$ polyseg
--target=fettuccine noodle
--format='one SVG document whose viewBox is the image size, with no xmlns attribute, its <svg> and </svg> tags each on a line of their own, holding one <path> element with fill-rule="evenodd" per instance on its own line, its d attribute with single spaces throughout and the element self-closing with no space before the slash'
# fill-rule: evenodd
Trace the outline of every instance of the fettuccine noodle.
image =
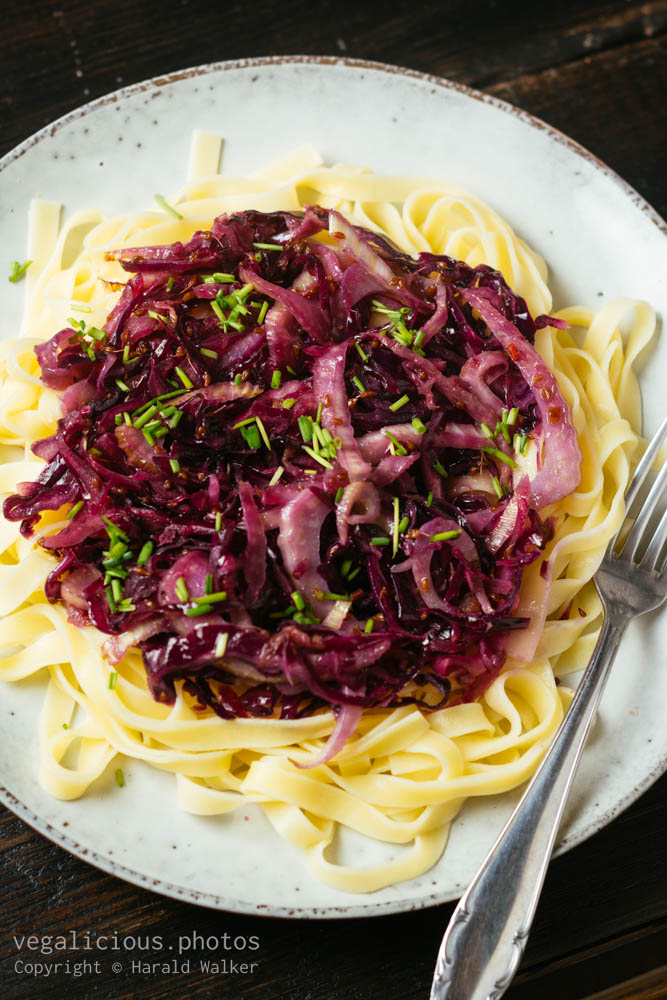
<svg viewBox="0 0 667 1000">
<path fill-rule="evenodd" d="M 655 317 L 648 304 L 619 298 L 596 312 L 575 306 L 554 314 L 570 323 L 570 330 L 540 329 L 535 340 L 570 406 L 584 461 L 579 489 L 547 511 L 556 528 L 544 554 L 553 569 L 546 621 L 533 662 L 520 661 L 521 635 L 502 672 L 479 701 L 425 715 L 416 706 L 366 710 L 354 736 L 333 761 L 304 771 L 295 765 L 315 760 L 335 723 L 330 711 L 300 719 L 220 719 L 211 712 L 195 712 L 180 689 L 173 707 L 156 702 L 149 693 L 139 653 L 133 649 L 118 666 L 117 686 L 111 688 L 100 632 L 69 625 L 64 607 L 47 603 L 42 585 L 54 562 L 37 544 L 40 538 L 61 528 L 66 511 L 44 514 L 32 539 L 21 537 L 18 524 L 0 521 L 0 678 L 15 682 L 43 670 L 49 678 L 40 724 L 39 779 L 49 793 L 64 800 L 82 796 L 118 757 L 131 758 L 174 773 L 179 804 L 194 815 L 221 815 L 251 801 L 259 804 L 279 834 L 301 849 L 314 876 L 331 886 L 348 892 L 369 892 L 421 874 L 435 864 L 445 847 L 450 824 L 467 798 L 497 794 L 516 787 L 532 774 L 559 725 L 572 693 L 556 680 L 585 666 L 601 626 L 601 607 L 591 580 L 624 514 L 623 496 L 639 441 L 640 399 L 632 363 L 655 332 Z M 524 297 L 533 315 L 552 312 L 545 264 L 488 205 L 453 185 L 423 178 L 382 176 L 351 165 L 326 166 L 312 147 L 302 147 L 245 179 L 217 174 L 221 140 L 208 133 L 196 132 L 185 186 L 168 200 L 183 217 L 181 221 L 158 209 L 108 218 L 93 210 L 78 211 L 60 228 L 60 206 L 37 200 L 31 209 L 25 318 L 19 339 L 0 345 L 0 443 L 23 455 L 0 466 L 0 491 L 9 493 L 38 474 L 41 463 L 31 453 L 30 444 L 53 433 L 60 413 L 57 395 L 41 384 L 33 345 L 51 337 L 77 309 L 89 323 L 102 326 L 119 293 L 108 282 L 123 280 L 121 266 L 103 256 L 108 249 L 185 241 L 221 213 L 249 209 L 297 212 L 313 202 L 342 212 L 358 224 L 385 234 L 404 251 L 444 253 L 473 265 L 484 262 L 500 270 L 511 288 Z M 336 864 L 334 839 L 338 824 L 397 847 L 393 860 L 363 868 Z M 545 592 L 539 561 L 526 571 L 519 614 Z"/>
</svg>

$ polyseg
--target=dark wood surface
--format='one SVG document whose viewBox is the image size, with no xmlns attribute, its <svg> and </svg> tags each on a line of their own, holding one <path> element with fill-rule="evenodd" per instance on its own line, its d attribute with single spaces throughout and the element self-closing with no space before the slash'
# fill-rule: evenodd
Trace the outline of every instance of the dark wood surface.
<svg viewBox="0 0 667 1000">
<path fill-rule="evenodd" d="M 662 213 L 666 214 L 667 1 L 589 0 L 545 4 L 500 0 L 370 4 L 352 0 L 306 3 L 294 1 L 214 4 L 181 0 L 79 3 L 0 5 L 0 155 L 56 117 L 121 85 L 208 61 L 272 54 L 325 54 L 378 60 L 446 76 L 500 96 L 541 117 L 579 141 L 612 166 Z M 283 921 L 217 913 L 153 895 L 104 874 L 60 850 L 3 809 L 0 815 L 0 864 L 3 910 L 0 938 L 0 990 L 5 998 L 170 998 L 217 996 L 261 1000 L 286 997 L 295 1000 L 364 1000 L 381 995 L 388 1000 L 426 999 L 439 940 L 453 908 L 449 905 L 417 913 L 353 921 Z M 552 863 L 524 961 L 507 996 L 515 1000 L 654 1000 L 667 996 L 667 777 L 597 836 Z M 69 969 L 36 976 L 16 972 L 17 937 L 79 933 L 78 949 L 39 958 L 71 962 Z M 191 959 L 190 972 L 132 971 L 131 961 L 174 957 L 141 950 L 149 937 L 175 949 L 182 934 L 199 945 L 181 957 Z M 225 934 L 258 938 L 259 948 L 240 955 L 204 939 Z M 257 962 L 251 974 L 203 972 L 199 960 L 218 960 Z M 95 947 L 96 938 L 136 938 L 136 947 L 114 952 Z M 76 976 L 73 963 L 85 960 L 92 965 Z"/>
</svg>

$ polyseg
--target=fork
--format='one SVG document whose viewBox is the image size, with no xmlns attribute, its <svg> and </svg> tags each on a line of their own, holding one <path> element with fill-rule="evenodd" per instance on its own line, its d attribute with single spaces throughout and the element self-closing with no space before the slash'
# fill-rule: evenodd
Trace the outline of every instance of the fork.
<svg viewBox="0 0 667 1000">
<path fill-rule="evenodd" d="M 618 648 L 627 626 L 635 617 L 658 608 L 667 597 L 667 575 L 661 553 L 667 538 L 667 509 L 642 555 L 641 550 L 649 534 L 649 523 L 666 488 L 667 464 L 660 471 L 625 540 L 620 531 L 610 543 L 594 580 L 605 612 L 602 628 L 594 651 L 552 745 L 484 862 L 454 911 L 439 951 L 429 1000 L 497 1000 L 505 993 L 518 967 L 528 937 L 569 791 Z M 631 509 L 667 435 L 667 417 L 642 457 L 626 495 L 626 515 Z"/>
</svg>

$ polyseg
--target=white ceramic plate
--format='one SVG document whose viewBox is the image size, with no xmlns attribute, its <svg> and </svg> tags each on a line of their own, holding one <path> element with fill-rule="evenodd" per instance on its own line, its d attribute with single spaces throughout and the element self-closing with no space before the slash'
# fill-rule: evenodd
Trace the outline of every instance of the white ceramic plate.
<svg viewBox="0 0 667 1000">
<path fill-rule="evenodd" d="M 154 192 L 176 189 L 183 181 L 192 127 L 225 135 L 224 170 L 242 175 L 304 141 L 311 141 L 327 160 L 364 164 L 379 171 L 436 174 L 462 185 L 493 205 L 549 263 L 556 308 L 577 302 L 593 307 L 618 294 L 647 299 L 662 316 L 667 315 L 667 229 L 647 204 L 604 165 L 567 138 L 507 104 L 442 80 L 386 66 L 337 59 L 279 58 L 206 66 L 124 89 L 75 111 L 26 141 L 0 162 L 0 203 L 5 207 L 0 274 L 8 274 L 11 260 L 24 252 L 28 200 L 37 195 L 64 202 L 68 211 L 92 205 L 112 213 L 151 205 Z M 64 803 L 51 799 L 37 784 L 36 721 L 41 705 L 43 685 L 35 680 L 2 687 L 1 799 L 33 828 L 100 868 L 163 893 L 221 909 L 287 916 L 359 916 L 418 908 L 456 898 L 469 881 L 519 794 L 468 802 L 456 823 L 441 863 L 423 877 L 362 898 L 326 888 L 309 876 L 299 853 L 281 840 L 253 806 L 221 818 L 194 818 L 178 810 L 172 776 L 131 763 L 124 765 L 128 784 L 121 791 L 106 777 L 82 800 Z M 667 745 L 663 706 L 667 703 L 667 672 L 661 662 L 667 619 L 650 616 L 634 624 L 625 639 L 571 796 L 558 850 L 563 851 L 596 832 L 644 791 L 666 769 Z M 667 348 L 664 335 L 642 370 L 646 434 L 655 431 L 663 411 Z M 0 279 L 1 336 L 13 336 L 21 316 L 22 296 L 17 288 Z M 384 852 L 350 837 L 346 843 L 360 864 Z"/>
</svg>

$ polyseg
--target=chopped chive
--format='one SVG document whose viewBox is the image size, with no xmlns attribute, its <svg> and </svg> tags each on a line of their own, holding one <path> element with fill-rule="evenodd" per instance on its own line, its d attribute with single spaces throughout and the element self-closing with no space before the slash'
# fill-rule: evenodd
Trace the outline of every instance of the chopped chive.
<svg viewBox="0 0 667 1000">
<path fill-rule="evenodd" d="M 298 425 L 304 442 L 309 442 L 313 436 L 313 422 L 311 417 L 305 415 L 298 418 Z"/>
<path fill-rule="evenodd" d="M 524 456 L 526 451 L 528 442 L 528 438 L 526 434 L 522 434 L 521 437 L 520 453 Z"/>
<path fill-rule="evenodd" d="M 497 476 L 492 477 L 492 484 L 497 495 L 500 500 L 503 496 L 503 491 Z"/>
<path fill-rule="evenodd" d="M 210 613 L 213 609 L 210 604 L 200 604 L 193 607 L 187 608 L 185 611 L 186 615 L 190 617 L 194 617 L 204 615 Z"/>
<path fill-rule="evenodd" d="M 321 402 L 318 406 L 316 417 L 316 421 L 319 425 L 321 422 L 321 418 L 323 410 L 323 403 Z"/>
<path fill-rule="evenodd" d="M 158 205 L 166 212 L 181 222 L 184 218 L 179 212 L 167 203 L 164 197 L 160 194 L 155 194 L 154 198 Z"/>
<path fill-rule="evenodd" d="M 407 451 L 403 445 L 395 438 L 387 428 L 384 428 L 383 432 L 390 439 L 390 446 L 392 453 L 401 456 L 407 455 Z"/>
<path fill-rule="evenodd" d="M 67 723 L 63 723 L 62 726 L 63 730 L 67 730 L 69 729 L 69 725 Z"/>
<path fill-rule="evenodd" d="M 262 325 L 266 316 L 269 306 L 268 301 L 263 301 L 258 317 L 257 321 L 258 325 Z"/>
<path fill-rule="evenodd" d="M 124 531 L 107 517 L 103 515 L 101 519 L 107 526 L 109 530 L 107 534 L 117 536 L 127 543 L 129 544 L 130 539 Z"/>
<path fill-rule="evenodd" d="M 212 300 L 210 304 L 213 311 L 219 321 L 220 326 L 226 328 L 227 320 L 222 311 L 220 303 L 216 300 Z"/>
<path fill-rule="evenodd" d="M 161 427 L 161 428 L 152 433 L 154 438 L 154 439 L 158 440 L 165 436 L 169 432 L 169 428 L 165 427 Z"/>
<path fill-rule="evenodd" d="M 137 559 L 137 566 L 144 566 L 148 560 L 153 551 L 154 545 L 153 541 L 148 540 L 142 547 L 140 551 L 139 555 Z"/>
<path fill-rule="evenodd" d="M 314 476 L 318 474 L 317 470 L 309 469 L 302 469 L 303 474 Z"/>
<path fill-rule="evenodd" d="M 513 426 L 518 418 L 519 412 L 519 407 L 513 407 L 509 412 L 506 422 L 508 425 Z"/>
<path fill-rule="evenodd" d="M 405 394 L 391 404 L 389 408 L 392 412 L 395 412 L 402 408 L 405 404 L 409 402 L 409 398 L 407 394 Z"/>
<path fill-rule="evenodd" d="M 327 600 L 340 601 L 349 601 L 351 597 L 347 594 L 340 594 L 329 592 L 325 592 L 323 595 L 323 599 Z"/>
<path fill-rule="evenodd" d="M 225 272 L 214 272 L 213 274 L 204 278 L 204 282 L 210 282 L 219 284 L 224 283 L 234 283 L 237 279 L 233 274 Z"/>
<path fill-rule="evenodd" d="M 266 430 L 262 421 L 260 417 L 256 417 L 255 422 L 264 443 L 267 449 L 271 452 L 271 444 L 267 434 Z"/>
<path fill-rule="evenodd" d="M 390 539 L 387 537 L 381 536 L 377 536 L 370 539 L 370 544 L 374 546 L 386 546 L 390 544 Z"/>
<path fill-rule="evenodd" d="M 319 453 L 322 451 L 327 451 L 327 441 L 323 434 L 322 429 L 319 424 L 313 422 L 313 448 Z"/>
<path fill-rule="evenodd" d="M 406 531 L 409 524 L 409 518 L 405 515 L 401 520 L 399 524 L 398 529 L 399 533 L 402 534 Z"/>
<path fill-rule="evenodd" d="M 79 500 L 77 503 L 72 506 L 66 515 L 68 519 L 73 519 L 76 515 L 83 507 L 83 501 Z"/>
<path fill-rule="evenodd" d="M 488 439 L 492 439 L 494 437 L 494 433 L 491 429 L 488 424 L 482 422 L 481 427 L 482 434 Z"/>
<path fill-rule="evenodd" d="M 119 389 L 124 392 L 129 392 L 130 390 L 129 386 L 121 379 L 116 379 L 115 382 Z"/>
<path fill-rule="evenodd" d="M 114 418 L 116 426 L 119 426 L 122 422 L 123 418 L 122 417 L 122 413 L 117 413 Z"/>
<path fill-rule="evenodd" d="M 224 632 L 219 634 L 217 638 L 214 653 L 215 657 L 219 658 L 223 657 L 227 649 L 228 637 L 228 633 Z"/>
<path fill-rule="evenodd" d="M 111 587 L 114 599 L 117 603 L 122 597 L 122 586 L 120 580 L 115 575 L 111 581 Z"/>
<path fill-rule="evenodd" d="M 446 531 L 434 534 L 429 537 L 429 541 L 434 543 L 442 541 L 446 541 L 458 537 L 461 533 L 461 529 Z"/>
<path fill-rule="evenodd" d="M 283 466 L 279 466 L 274 473 L 270 481 L 269 482 L 269 486 L 275 486 L 279 481 L 285 471 Z"/>
<path fill-rule="evenodd" d="M 426 506 L 429 507 L 431 506 L 433 499 L 433 492 L 429 492 L 427 497 L 426 500 Z"/>
<path fill-rule="evenodd" d="M 359 355 L 364 362 L 368 362 L 369 357 L 358 342 L 354 341 L 354 345 Z"/>
<path fill-rule="evenodd" d="M 295 405 L 296 399 L 291 397 L 282 400 L 282 407 L 289 410 Z"/>
<path fill-rule="evenodd" d="M 166 291 L 169 292 L 173 289 L 174 283 L 174 277 L 170 276 L 168 279 L 166 286 Z"/>
<path fill-rule="evenodd" d="M 305 607 L 305 602 L 303 596 L 298 590 L 291 593 L 291 599 L 297 610 L 302 611 Z"/>
<path fill-rule="evenodd" d="M 8 279 L 10 282 L 15 283 L 19 281 L 24 276 L 32 262 L 32 260 L 28 260 L 22 264 L 17 261 L 12 261 L 10 272 Z"/>
<path fill-rule="evenodd" d="M 353 562 L 350 558 L 343 561 L 341 569 L 341 574 L 344 578 L 348 575 L 353 566 Z"/>
<path fill-rule="evenodd" d="M 308 455 L 324 467 L 328 469 L 333 469 L 333 465 L 326 459 L 319 454 L 312 448 L 304 444 L 304 449 Z"/>
<path fill-rule="evenodd" d="M 77 303 L 71 302 L 71 311 L 81 313 L 91 313 L 93 308 L 89 305 L 84 303 Z"/>
<path fill-rule="evenodd" d="M 127 551 L 127 545 L 122 541 L 120 540 L 111 545 L 108 552 L 109 560 L 113 562 L 120 559 Z"/>
<path fill-rule="evenodd" d="M 374 622 L 372 618 L 369 618 L 365 623 L 364 632 L 369 635 L 373 630 Z"/>
<path fill-rule="evenodd" d="M 412 425 L 419 434 L 422 435 L 426 432 L 427 428 L 426 427 L 419 417 L 416 417 L 411 420 Z"/>
<path fill-rule="evenodd" d="M 223 601 L 227 599 L 227 592 L 221 591 L 219 592 L 208 592 L 202 597 L 194 598 L 198 605 L 207 602 L 211 604 Z"/>
<path fill-rule="evenodd" d="M 280 370 L 276 370 L 272 373 L 271 384 L 271 389 L 279 389 L 281 382 L 281 374 Z"/>
<path fill-rule="evenodd" d="M 129 412 L 124 410 L 123 414 L 123 418 L 124 422 L 127 426 L 131 426 L 132 424 L 132 420 Z"/>
<path fill-rule="evenodd" d="M 359 377 L 353 376 L 352 380 L 359 392 L 363 394 L 366 390 L 365 387 Z"/>
<path fill-rule="evenodd" d="M 170 467 L 172 472 L 176 474 L 180 472 L 181 468 L 180 463 L 177 458 L 171 458 L 169 461 Z"/>
<path fill-rule="evenodd" d="M 500 427 L 501 432 L 505 441 L 509 444 L 511 439 L 510 438 L 509 430 L 506 422 L 501 422 Z"/>
<path fill-rule="evenodd" d="M 113 671 L 109 673 L 108 685 L 108 689 L 112 690 L 116 688 L 118 676 L 117 672 Z"/>
<path fill-rule="evenodd" d="M 213 359 L 217 359 L 218 355 L 216 351 L 206 348 L 200 348 L 200 352 L 203 356 L 208 357 Z"/>
<path fill-rule="evenodd" d="M 153 432 L 162 426 L 161 420 L 159 418 L 155 418 L 147 422 L 145 426 L 145 430 L 151 433 Z"/>
<path fill-rule="evenodd" d="M 189 600 L 189 592 L 187 586 L 183 577 L 179 577 L 176 582 L 175 589 L 177 597 L 183 602 Z"/>
<path fill-rule="evenodd" d="M 516 432 L 513 437 L 512 444 L 513 449 L 516 453 L 520 452 L 521 441 L 522 435 L 518 432 Z"/>
<path fill-rule="evenodd" d="M 220 511 L 217 511 L 215 518 L 215 530 L 219 532 L 222 526 L 222 515 Z"/>
<path fill-rule="evenodd" d="M 424 331 L 420 330 L 416 335 L 414 341 L 414 347 L 420 348 L 423 342 L 425 335 Z"/>
<path fill-rule="evenodd" d="M 432 464 L 433 468 L 443 479 L 448 478 L 448 474 L 442 465 L 439 460 L 436 459 Z"/>
<path fill-rule="evenodd" d="M 491 455 L 511 467 L 516 468 L 517 464 L 514 460 L 507 456 L 502 452 L 497 449 L 483 446 L 482 451 Z"/>
<path fill-rule="evenodd" d="M 348 574 L 347 578 L 348 582 L 351 582 L 361 571 L 361 567 L 356 567 Z"/>
<path fill-rule="evenodd" d="M 115 779 L 117 786 L 121 788 L 125 786 L 125 781 L 123 771 L 121 768 L 117 768 L 115 772 Z"/>
<path fill-rule="evenodd" d="M 392 331 L 392 337 L 399 343 L 406 347 L 411 346 L 413 339 L 412 334 L 406 329 L 398 328 Z"/>
<path fill-rule="evenodd" d="M 258 450 L 261 446 L 261 441 L 260 434 L 255 422 L 254 421 L 249 425 L 245 425 L 240 428 L 240 432 L 249 447 L 253 450 Z"/>
<path fill-rule="evenodd" d="M 236 376 L 235 374 L 234 381 L 233 379 L 235 385 L 240 385 L 242 381 L 242 377 L 241 374 L 237 374 Z"/>
<path fill-rule="evenodd" d="M 400 505 L 399 497 L 394 497 L 393 502 L 393 509 L 394 515 L 393 519 L 392 542 L 392 555 L 395 557 L 398 551 L 399 537 Z"/>
<path fill-rule="evenodd" d="M 158 410 L 158 406 L 154 403 L 140 416 L 134 420 L 133 426 L 138 429 L 147 424 Z"/>
<path fill-rule="evenodd" d="M 145 439 L 150 446 L 154 448 L 155 440 L 151 433 L 145 429 L 142 429 L 142 433 Z"/>
<path fill-rule="evenodd" d="M 111 613 L 114 614 L 116 613 L 116 605 L 111 586 L 106 586 L 105 589 L 108 603 Z"/>
<path fill-rule="evenodd" d="M 293 376 L 296 377 L 296 372 L 292 367 L 288 365 L 287 367 L 287 371 Z"/>
<path fill-rule="evenodd" d="M 147 314 L 151 318 L 163 323 L 166 325 L 168 322 L 168 317 L 165 316 L 153 310 L 148 310 Z"/>
<path fill-rule="evenodd" d="M 281 251 L 285 248 L 283 246 L 278 244 L 264 243 L 257 242 L 252 244 L 256 249 L 263 250 L 277 250 Z"/>
<path fill-rule="evenodd" d="M 213 579 L 212 574 L 208 573 L 205 579 L 205 594 L 208 595 L 213 592 Z"/>
<path fill-rule="evenodd" d="M 116 567 L 111 567 L 106 570 L 104 583 L 106 584 L 111 583 L 112 580 L 120 581 L 126 579 L 128 575 L 127 571 L 117 565 Z M 115 594 L 113 598 L 118 599 Z"/>
<path fill-rule="evenodd" d="M 96 356 L 94 350 L 90 347 L 86 349 L 86 353 L 90 360 L 94 362 L 96 360 Z"/>
<path fill-rule="evenodd" d="M 119 603 L 118 610 L 124 613 L 128 613 L 132 612 L 136 610 L 136 606 L 131 600 L 126 598 Z"/>
<path fill-rule="evenodd" d="M 335 503 L 338 504 L 342 498 L 342 497 L 344 493 L 344 487 L 341 486 L 337 491 L 335 497 Z"/>
<path fill-rule="evenodd" d="M 138 357 L 130 357 L 130 345 L 125 345 L 122 356 L 122 360 L 124 365 L 128 365 L 134 362 Z"/>
<path fill-rule="evenodd" d="M 176 366 L 175 371 L 180 380 L 186 389 L 193 389 L 193 383 L 180 366 Z"/>
</svg>

